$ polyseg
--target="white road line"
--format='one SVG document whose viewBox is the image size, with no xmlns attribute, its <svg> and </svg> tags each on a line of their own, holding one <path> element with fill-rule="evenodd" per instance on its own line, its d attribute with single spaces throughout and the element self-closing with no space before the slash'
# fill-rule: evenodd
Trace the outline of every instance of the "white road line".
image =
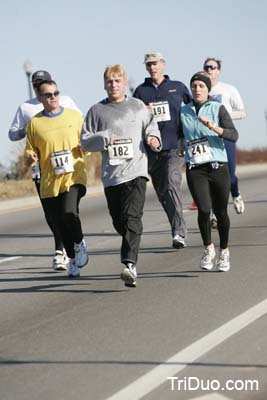
<svg viewBox="0 0 267 400">
<path fill-rule="evenodd" d="M 188 399 L 191 400 L 231 400 L 230 398 L 223 396 L 217 393 L 212 393 L 199 397 L 194 398 L 192 399 Z"/>
<path fill-rule="evenodd" d="M 147 373 L 107 399 L 105 400 L 123 400 L 128 399 L 135 400 L 139 400 L 146 395 L 162 384 L 166 383 L 168 377 L 174 376 L 193 362 L 223 342 L 267 313 L 267 299 L 266 299 L 241 314 L 190 345 Z"/>
<path fill-rule="evenodd" d="M 17 256 L 15 257 L 11 257 L 5 258 L 1 260 L 0 259 L 0 263 L 2 263 L 15 260 L 16 259 L 22 258 L 22 256 Z"/>
</svg>

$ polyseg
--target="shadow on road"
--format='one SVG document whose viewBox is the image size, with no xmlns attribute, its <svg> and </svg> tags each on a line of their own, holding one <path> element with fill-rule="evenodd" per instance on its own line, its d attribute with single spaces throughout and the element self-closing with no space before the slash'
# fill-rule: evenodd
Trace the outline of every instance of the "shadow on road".
<svg viewBox="0 0 267 400">
<path fill-rule="evenodd" d="M 0 365 L 15 365 L 32 364 L 37 365 L 50 364 L 55 365 L 59 364 L 66 365 L 126 365 L 149 365 L 154 366 L 165 365 L 167 366 L 172 365 L 181 366 L 179 365 L 196 366 L 204 367 L 211 368 L 209 367 L 226 368 L 241 368 L 243 369 L 252 368 L 267 369 L 267 364 L 230 363 L 220 363 L 188 362 L 185 361 L 181 362 L 152 361 L 144 360 L 123 361 L 119 360 L 83 360 L 59 360 L 55 361 L 47 360 L 4 360 L 0 358 Z"/>
</svg>

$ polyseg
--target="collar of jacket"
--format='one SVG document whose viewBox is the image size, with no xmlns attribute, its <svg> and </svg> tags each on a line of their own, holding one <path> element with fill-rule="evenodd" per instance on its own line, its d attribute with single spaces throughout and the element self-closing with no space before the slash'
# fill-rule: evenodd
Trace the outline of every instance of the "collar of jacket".
<svg viewBox="0 0 267 400">
<path fill-rule="evenodd" d="M 190 105 L 191 108 L 196 108 L 194 109 L 198 110 L 204 106 L 206 107 L 207 106 L 211 103 L 212 99 L 208 98 L 204 103 L 200 104 L 195 103 L 195 101 L 194 100 L 187 105 Z"/>
<path fill-rule="evenodd" d="M 152 79 L 149 77 L 150 78 L 145 78 L 145 83 L 149 85 L 150 86 L 154 86 Z M 164 79 L 159 86 L 160 86 L 170 80 L 170 79 L 168 75 L 164 75 Z"/>
</svg>

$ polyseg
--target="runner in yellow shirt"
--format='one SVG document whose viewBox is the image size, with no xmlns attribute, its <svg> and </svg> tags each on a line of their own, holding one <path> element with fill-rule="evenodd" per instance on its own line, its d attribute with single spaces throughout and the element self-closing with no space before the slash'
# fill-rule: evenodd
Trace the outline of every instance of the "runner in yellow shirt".
<svg viewBox="0 0 267 400">
<path fill-rule="evenodd" d="M 83 122 L 82 118 L 79 112 L 69 109 L 65 109 L 59 105 L 59 92 L 55 81 L 49 80 L 43 80 L 37 89 L 40 100 L 43 104 L 44 110 L 38 114 L 28 123 L 25 155 L 26 163 L 30 165 L 39 160 L 41 172 L 40 194 L 45 212 L 58 221 L 66 251 L 70 261 L 68 273 L 70 277 L 80 276 L 80 268 L 87 264 L 88 258 L 86 246 L 83 236 L 79 213 L 79 202 L 86 192 L 86 174 L 82 150 L 79 145 L 80 139 L 80 134 Z"/>
</svg>

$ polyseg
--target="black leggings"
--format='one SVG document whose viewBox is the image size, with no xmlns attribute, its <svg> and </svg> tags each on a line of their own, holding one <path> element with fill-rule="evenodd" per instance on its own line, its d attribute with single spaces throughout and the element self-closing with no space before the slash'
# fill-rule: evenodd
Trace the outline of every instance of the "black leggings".
<svg viewBox="0 0 267 400">
<path fill-rule="evenodd" d="M 56 197 L 41 199 L 46 217 L 47 215 L 59 229 L 60 234 L 62 238 L 65 249 L 69 258 L 74 258 L 74 243 L 80 243 L 83 238 L 82 228 L 79 216 L 79 205 L 80 199 L 86 194 L 86 187 L 80 184 L 71 186 L 69 192 L 65 192 L 61 193 Z"/>
<path fill-rule="evenodd" d="M 54 219 L 54 217 L 48 213 L 47 213 L 43 203 L 43 199 L 40 198 L 40 199 L 44 212 L 46 221 L 49 227 L 53 234 L 55 243 L 55 250 L 59 250 L 62 251 L 64 247 L 63 240 L 61 235 L 60 226 L 58 225 L 58 221 Z M 36 180 L 34 180 L 37 192 L 38 192 L 39 198 L 40 196 L 40 181 Z"/>
<path fill-rule="evenodd" d="M 206 164 L 190 169 L 189 169 L 187 165 L 186 172 L 187 181 L 189 189 L 198 209 L 198 223 L 204 246 L 208 246 L 212 243 L 211 236 L 210 214 L 212 209 L 217 218 L 217 223 L 220 240 L 220 246 L 223 250 L 228 246 L 230 223 L 229 217 L 227 212 L 227 208 L 230 190 L 230 177 L 228 165 L 227 163 L 224 164 L 220 165 L 218 169 L 214 169 L 211 164 Z"/>
</svg>

